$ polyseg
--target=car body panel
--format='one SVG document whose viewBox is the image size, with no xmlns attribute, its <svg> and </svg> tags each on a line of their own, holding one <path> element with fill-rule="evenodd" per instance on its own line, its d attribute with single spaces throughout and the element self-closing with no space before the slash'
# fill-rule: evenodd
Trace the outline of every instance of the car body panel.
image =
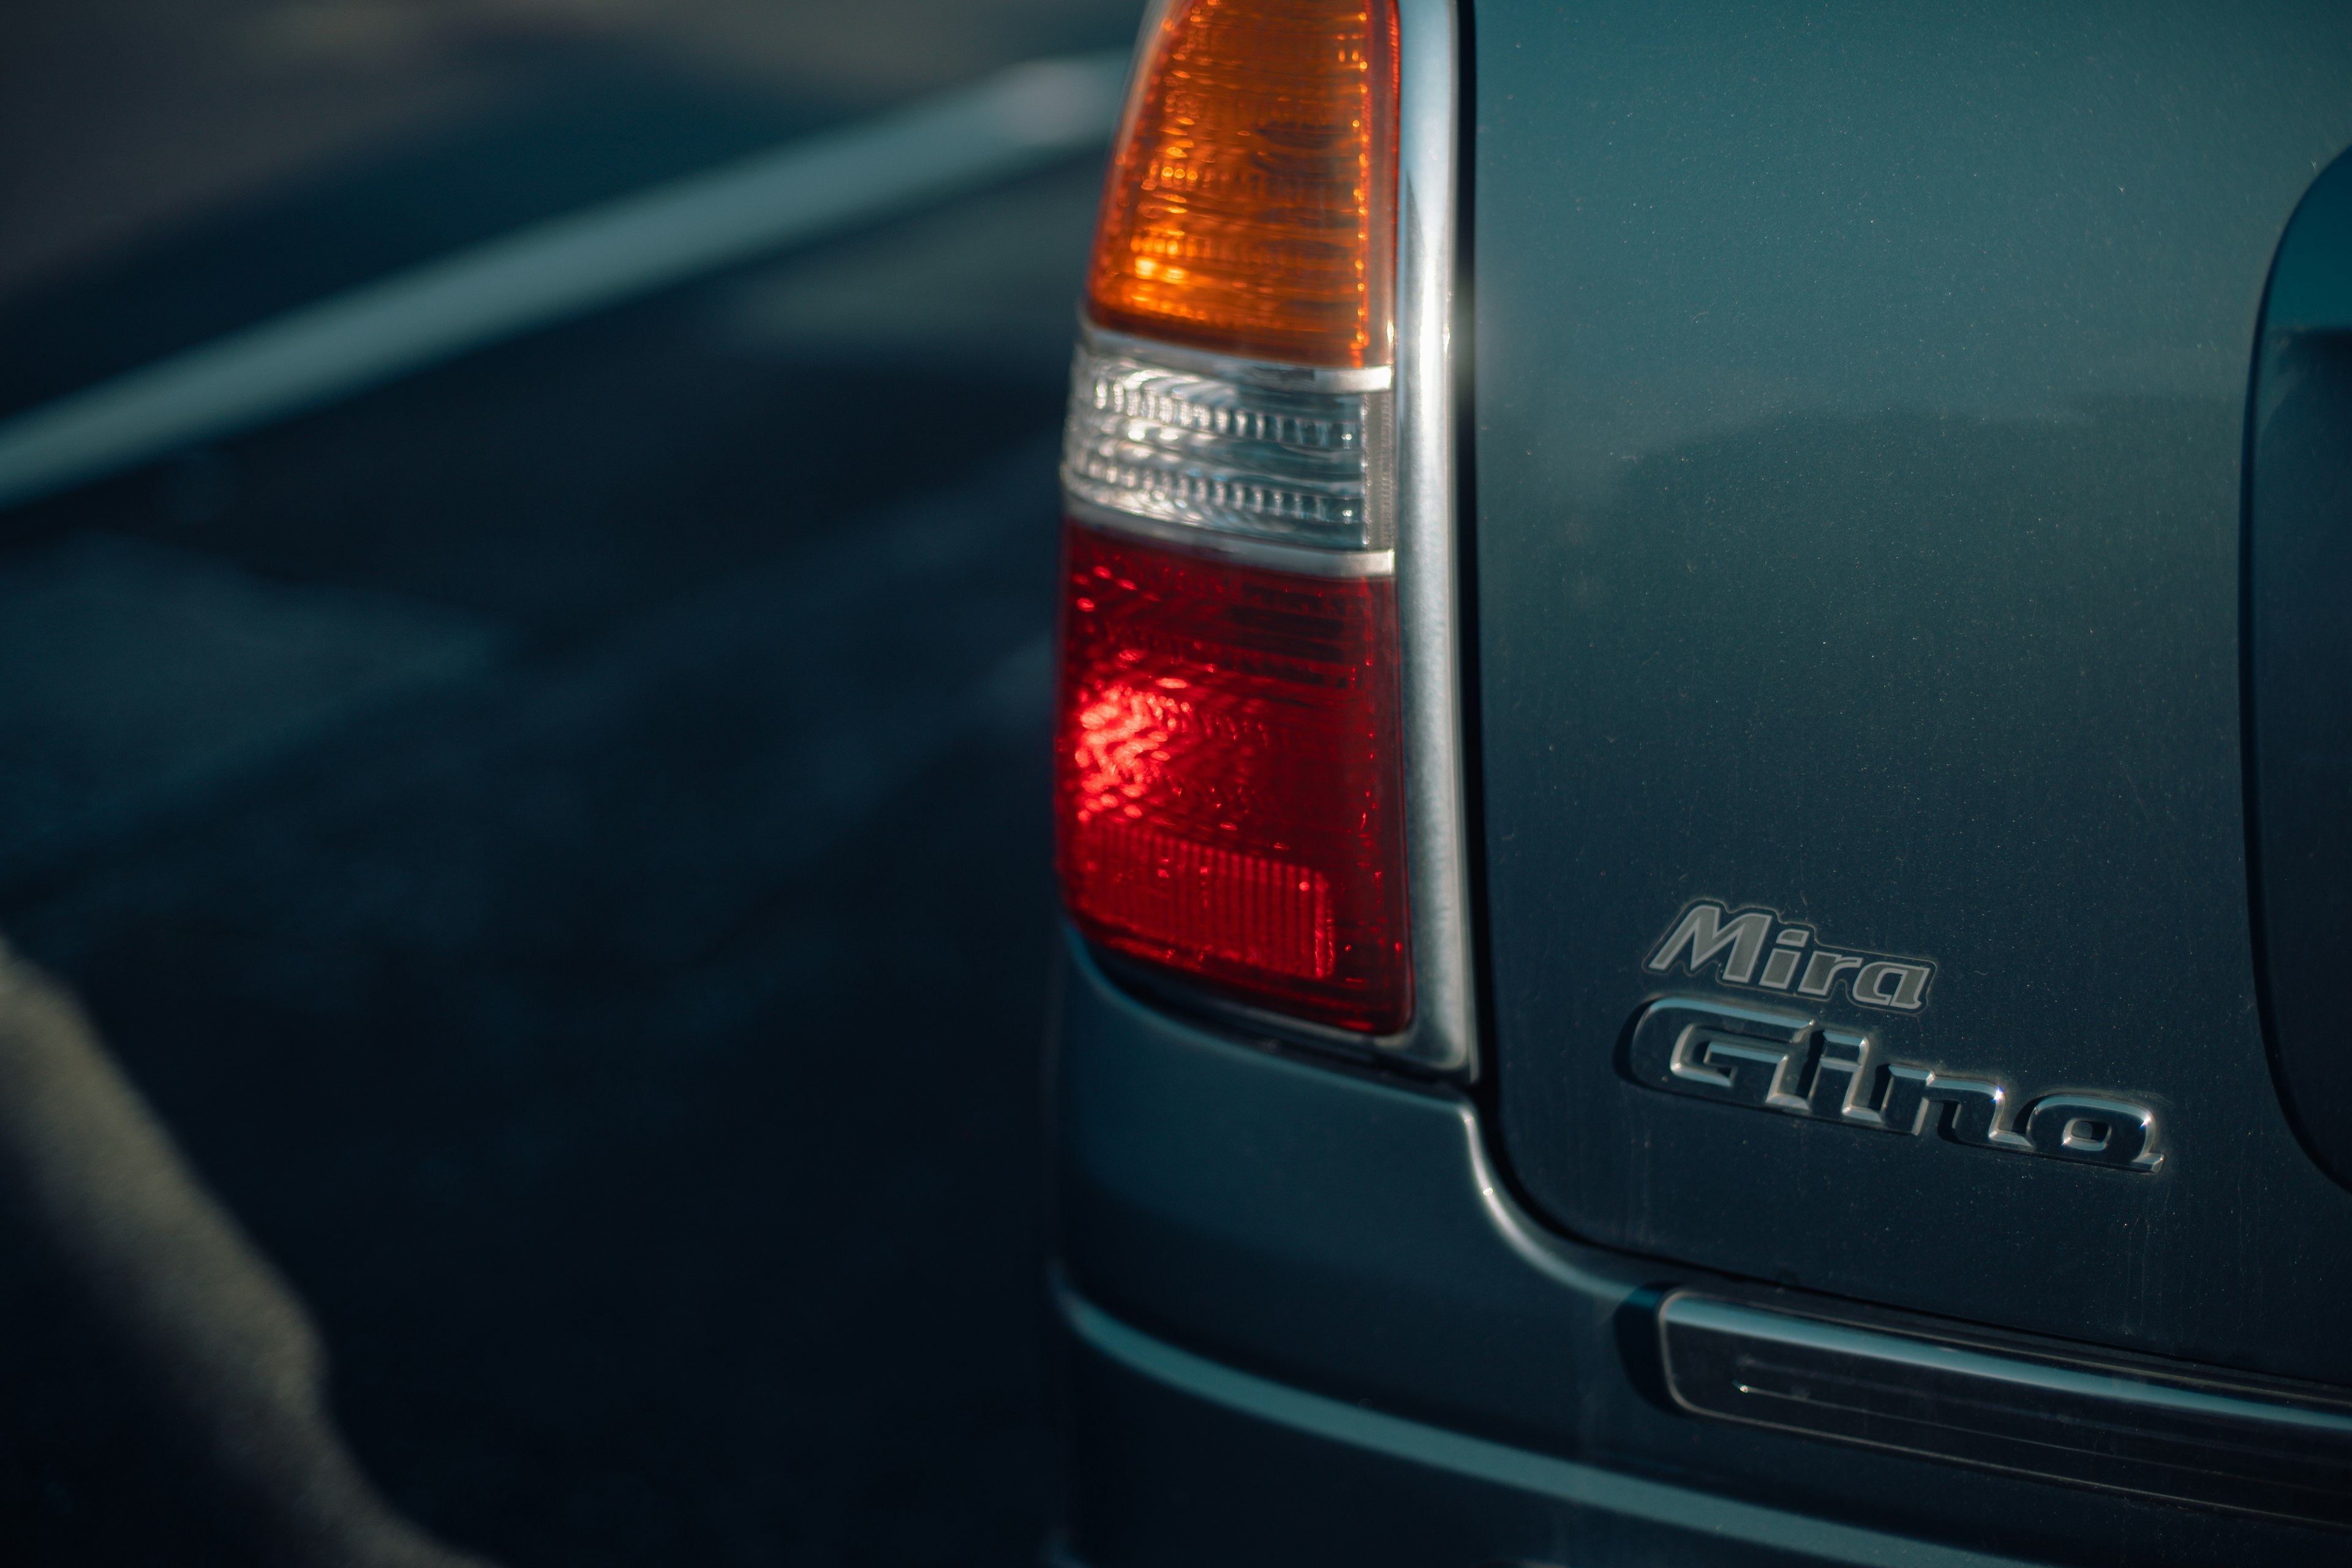
<svg viewBox="0 0 2352 1568">
<path fill-rule="evenodd" d="M 1720 1277 L 1549 1237 L 1496 1183 L 1475 1101 L 1440 1085 L 1413 1086 L 1292 1056 L 1120 991 L 1072 933 L 1060 963 L 1054 1070 L 1057 1279 L 1064 1334 L 1067 1560 L 1088 1563 L 1911 1563 L 1917 1568 L 1989 1568 L 1990 1561 L 2325 1563 L 2342 1560 L 2341 1534 L 2064 1486 L 1682 1415 L 1667 1397 L 1654 1354 L 1656 1301 L 1678 1286 L 1723 1289 Z"/>
<path fill-rule="evenodd" d="M 2352 1383 L 2352 1347 L 2336 1330 L 2352 1280 L 2352 1200 L 2296 1142 L 2266 1061 L 2250 929 L 2240 742 L 2238 568 L 2247 390 L 2265 277 L 2297 199 L 2352 137 L 2352 12 L 2320 6 L 2016 5 L 1846 6 L 1774 16 L 1740 6 L 1482 6 L 1475 15 L 1473 180 L 1475 652 L 1492 1057 L 1505 1169 L 1537 1212 L 1580 1239 L 1833 1294 L 2263 1372 Z M 1923 1005 L 1909 1013 L 1825 1002 L 1823 1020 L 1875 1032 L 1887 1054 L 2012 1087 L 2118 1093 L 2156 1109 L 2168 1152 L 2154 1172 L 2098 1168 L 1656 1093 L 1624 1070 L 1624 1031 L 1648 999 L 1711 982 L 1643 968 L 1681 912 L 1698 899 L 1773 910 L 1842 951 L 1917 956 L 1936 965 Z"/>
</svg>

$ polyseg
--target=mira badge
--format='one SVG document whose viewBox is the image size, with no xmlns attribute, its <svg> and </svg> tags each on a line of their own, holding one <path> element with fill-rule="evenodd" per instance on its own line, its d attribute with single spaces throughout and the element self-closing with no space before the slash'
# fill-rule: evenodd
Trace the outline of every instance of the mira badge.
<svg viewBox="0 0 2352 1568">
<path fill-rule="evenodd" d="M 1701 996 L 1668 995 L 1646 1002 L 1626 1036 L 1624 1068 L 1636 1083 L 1665 1092 L 1906 1137 L 1931 1134 L 1959 1144 L 2136 1172 L 2153 1172 L 2162 1162 L 2156 1111 L 2139 1100 L 2101 1090 L 2056 1090 L 2025 1100 L 1990 1075 L 1890 1058 L 1872 1029 L 1840 1026 L 1801 1011 Z M 1729 912 L 1718 902 L 1691 905 L 1643 964 L 1652 974 L 1716 970 L 1720 984 L 1826 1003 L 1842 983 L 1848 998 L 1866 1007 L 1916 1015 L 1925 1006 L 1935 967 L 1925 961 L 1833 951 L 1815 943 L 1810 928 L 1781 924 L 1769 910 Z"/>
<path fill-rule="evenodd" d="M 1924 961 L 1835 951 L 1816 944 L 1810 927 L 1780 923 L 1774 911 L 1755 909 L 1729 915 L 1722 904 L 1702 901 L 1689 907 L 1644 965 L 1654 973 L 1671 973 L 1678 963 L 1694 975 L 1717 963 L 1722 984 L 1825 999 L 1843 984 L 1853 1001 L 1866 1006 L 1916 1013 L 1924 1007 L 1935 966 Z"/>
</svg>

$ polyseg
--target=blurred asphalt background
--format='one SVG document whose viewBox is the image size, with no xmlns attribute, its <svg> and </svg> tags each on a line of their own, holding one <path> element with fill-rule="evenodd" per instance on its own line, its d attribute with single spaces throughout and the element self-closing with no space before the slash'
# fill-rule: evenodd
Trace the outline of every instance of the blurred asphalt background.
<svg viewBox="0 0 2352 1568">
<path fill-rule="evenodd" d="M 1088 157 L 474 355 L 299 418 L 0 515 L 0 931 L 80 990 L 119 1058 L 199 1167 L 312 1307 L 333 1352 L 339 1417 L 394 1501 L 445 1537 L 516 1564 L 1030 1563 L 1045 1521 L 1039 1059 L 1052 905 L 1045 792 L 1055 430 L 1100 160 Z M 1133 0 L 23 0 L 0 11 L 0 416 L 450 249 L 951 87 L 1022 58 L 1129 43 Z M 14 1563 L 201 1564 L 238 1561 L 233 1538 L 36 1256 L 0 1231 L 0 1555 Z"/>
</svg>

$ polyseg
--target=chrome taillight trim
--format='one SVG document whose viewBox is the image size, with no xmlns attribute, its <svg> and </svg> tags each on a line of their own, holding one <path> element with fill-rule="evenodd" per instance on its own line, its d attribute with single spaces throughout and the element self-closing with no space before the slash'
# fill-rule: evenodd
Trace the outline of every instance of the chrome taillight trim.
<svg viewBox="0 0 2352 1568">
<path fill-rule="evenodd" d="M 1393 480 L 1407 791 L 1407 847 L 1416 1005 L 1413 1023 L 1402 1035 L 1378 1043 L 1385 1053 L 1465 1078 L 1476 1071 L 1476 1019 L 1463 744 L 1459 554 L 1455 520 L 1453 327 L 1456 279 L 1457 26 L 1454 0 L 1398 0 L 1400 85 Z"/>
</svg>

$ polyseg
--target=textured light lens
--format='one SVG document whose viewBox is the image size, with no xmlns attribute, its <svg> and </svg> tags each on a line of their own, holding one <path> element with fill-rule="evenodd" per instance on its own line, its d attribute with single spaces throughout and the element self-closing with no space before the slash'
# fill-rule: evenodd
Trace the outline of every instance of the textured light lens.
<svg viewBox="0 0 2352 1568">
<path fill-rule="evenodd" d="M 1255 1005 L 1360 1034 L 1395 1033 L 1410 1019 L 1393 580 L 1311 576 L 1194 556 L 1072 525 L 1066 531 L 1057 776 L 1058 860 L 1069 912 L 1091 940 Z"/>
<path fill-rule="evenodd" d="M 1097 949 L 1186 982 L 1191 991 L 1360 1037 L 1396 1036 L 1412 1021 L 1391 455 L 1397 46 L 1395 0 L 1163 0 L 1143 47 L 1098 223 L 1065 437 L 1066 545 L 1057 736 L 1057 860 L 1069 916 Z"/>
<path fill-rule="evenodd" d="M 1307 391 L 1260 385 L 1152 362 L 1150 356 L 1081 344 L 1074 364 L 1064 452 L 1064 480 L 1069 496 L 1089 505 L 1151 521 L 1204 527 L 1281 542 L 1344 550 L 1373 546 L 1368 500 L 1368 438 L 1381 432 L 1386 393 Z"/>
<path fill-rule="evenodd" d="M 1322 366 L 1365 366 L 1389 363 L 1389 275 L 1395 175 L 1396 20 L 1392 0 L 1171 0 L 1155 39 L 1150 40 L 1108 180 L 1088 290 L 1092 318 L 1106 327 L 1244 356 Z"/>
</svg>

